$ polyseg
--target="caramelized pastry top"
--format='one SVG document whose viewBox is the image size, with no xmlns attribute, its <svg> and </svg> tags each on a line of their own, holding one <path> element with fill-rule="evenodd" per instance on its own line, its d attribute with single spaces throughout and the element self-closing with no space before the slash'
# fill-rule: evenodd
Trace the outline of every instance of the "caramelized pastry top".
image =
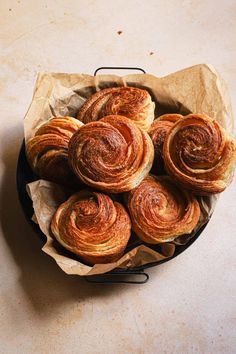
<svg viewBox="0 0 236 354">
<path fill-rule="evenodd" d="M 176 122 L 180 119 L 184 117 L 183 116 L 179 114 L 165 114 L 161 116 L 154 120 L 148 132 L 153 142 L 154 146 L 155 154 L 153 167 L 151 171 L 155 174 L 163 174 L 164 172 L 163 150 L 163 145 L 167 134 L 174 124 Z"/>
<path fill-rule="evenodd" d="M 143 178 L 147 175 L 151 168 L 154 156 L 154 150 L 152 142 L 148 134 L 140 130 L 132 121 L 125 117 L 112 115 L 105 117 L 97 122 L 92 122 L 85 125 L 76 132 L 71 139 L 69 145 L 69 160 L 74 172 L 84 183 L 95 188 L 108 192 L 118 193 L 130 190 L 139 184 Z"/>
<path fill-rule="evenodd" d="M 87 123 L 92 121 L 96 121 L 108 115 L 122 115 L 129 118 L 140 128 L 147 131 L 151 124 L 154 118 L 154 111 L 155 105 L 152 101 L 148 91 L 133 87 L 114 87 L 105 89 L 104 89 L 91 96 L 84 104 L 80 110 L 77 117 L 80 120 L 84 123 Z"/>
<path fill-rule="evenodd" d="M 166 169 L 171 176 L 182 186 L 192 190 L 195 194 L 205 195 L 222 192 L 230 183 L 235 165 L 236 155 L 236 144 L 234 139 L 229 136 L 226 132 L 214 119 L 202 114 L 191 114 L 176 122 L 168 133 L 164 143 L 163 153 Z"/>
<path fill-rule="evenodd" d="M 59 206 L 51 222 L 51 228 L 52 232 L 61 245 L 72 252 L 78 255 L 85 261 L 90 264 L 101 263 L 106 263 L 114 261 L 120 258 L 127 244 L 131 231 L 131 224 L 129 216 L 122 205 L 117 202 L 113 202 L 111 198 L 106 194 L 94 192 L 86 190 L 83 190 L 71 196 L 66 202 Z"/>
<path fill-rule="evenodd" d="M 68 144 L 71 137 L 83 124 L 77 119 L 70 117 L 57 117 L 51 119 L 40 127 L 36 132 L 34 137 L 29 140 L 26 145 L 26 155 L 29 163 L 34 173 L 42 178 L 50 180 L 58 183 L 67 184 L 75 184 L 79 181 L 72 172 L 68 163 Z"/>
<path fill-rule="evenodd" d="M 191 193 L 178 187 L 168 176 L 154 176 L 148 175 L 141 183 L 138 187 L 127 193 L 126 200 L 132 222 L 132 227 L 136 234 L 144 241 L 151 244 L 173 241 L 177 237 L 187 233 L 191 233 L 198 223 L 200 215 L 200 208 L 197 199 L 191 195 Z"/>
</svg>

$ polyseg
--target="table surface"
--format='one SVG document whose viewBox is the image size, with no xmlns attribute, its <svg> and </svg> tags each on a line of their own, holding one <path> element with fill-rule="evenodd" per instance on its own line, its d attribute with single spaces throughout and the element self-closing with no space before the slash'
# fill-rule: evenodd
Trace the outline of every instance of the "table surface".
<svg viewBox="0 0 236 354">
<path fill-rule="evenodd" d="M 17 199 L 15 184 L 15 170 L 18 151 L 23 137 L 23 118 L 30 103 L 37 72 L 41 71 L 93 73 L 94 69 L 103 65 L 140 66 L 157 76 L 163 76 L 180 69 L 200 63 L 211 63 L 219 71 L 229 87 L 234 113 L 236 112 L 236 2 L 227 0 L 223 2 L 190 0 L 178 1 L 150 0 L 146 3 L 138 0 L 95 1 L 89 0 L 2 1 L 0 3 L 1 26 L 0 31 L 1 58 L 0 77 L 1 125 L 0 129 L 1 177 L 0 211 L 1 215 L 0 238 L 0 353 L 51 353 L 234 353 L 236 346 L 236 284 L 235 279 L 236 259 L 235 255 L 236 243 L 236 181 L 222 194 L 211 220 L 201 237 L 182 255 L 167 263 L 149 270 L 150 280 L 146 285 L 97 285 L 89 284 L 79 277 L 65 275 L 50 258 L 40 250 L 41 244 L 26 222 Z"/>
</svg>

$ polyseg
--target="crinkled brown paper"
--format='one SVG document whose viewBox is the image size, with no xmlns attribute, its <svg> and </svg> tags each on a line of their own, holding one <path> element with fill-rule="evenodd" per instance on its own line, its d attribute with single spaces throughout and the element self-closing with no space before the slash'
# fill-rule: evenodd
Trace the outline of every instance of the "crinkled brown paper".
<svg viewBox="0 0 236 354">
<path fill-rule="evenodd" d="M 88 97 L 100 89 L 113 86 L 135 86 L 147 89 L 156 103 L 156 117 L 162 114 L 174 112 L 182 114 L 195 113 L 204 113 L 215 118 L 228 132 L 232 133 L 233 127 L 233 120 L 230 99 L 224 83 L 213 67 L 206 65 L 197 65 L 161 78 L 146 74 L 138 74 L 121 77 L 112 75 L 103 75 L 93 76 L 82 74 L 40 73 L 37 79 L 31 104 L 24 121 L 24 128 L 26 141 L 33 136 L 39 126 L 53 116 L 76 116 L 79 109 Z M 68 274 L 87 275 L 103 274 L 117 267 L 123 268 L 134 267 L 161 260 L 174 255 L 176 244 L 185 244 L 210 217 L 216 204 L 217 196 L 199 198 L 202 211 L 201 222 L 191 235 L 180 237 L 173 243 L 162 244 L 158 252 L 142 244 L 128 252 L 117 262 L 106 264 L 97 264 L 92 267 L 81 263 L 76 257 L 65 250 L 54 240 L 50 231 L 50 221 L 58 205 L 68 197 L 68 192 L 58 185 L 44 180 L 38 180 L 27 185 L 28 194 L 32 200 L 35 214 L 33 220 L 38 223 L 40 228 L 47 238 L 42 250 L 53 258 L 64 272 Z"/>
</svg>

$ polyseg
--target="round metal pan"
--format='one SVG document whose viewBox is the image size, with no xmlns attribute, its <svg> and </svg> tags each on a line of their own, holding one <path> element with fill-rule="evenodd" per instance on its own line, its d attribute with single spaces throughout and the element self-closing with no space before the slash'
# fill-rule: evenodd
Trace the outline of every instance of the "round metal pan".
<svg viewBox="0 0 236 354">
<path fill-rule="evenodd" d="M 192 239 L 185 245 L 176 246 L 175 252 L 173 256 L 164 260 L 150 263 L 137 267 L 123 270 L 117 269 L 109 272 L 104 275 L 85 277 L 88 281 L 96 283 L 120 283 L 141 284 L 147 282 L 149 278 L 149 276 L 144 270 L 161 264 L 169 261 L 183 252 L 195 242 L 205 228 L 207 224 L 204 224 L 198 231 Z M 16 175 L 16 182 L 19 199 L 26 219 L 40 239 L 45 242 L 46 236 L 42 232 L 37 224 L 32 221 L 33 209 L 31 200 L 26 191 L 26 184 L 34 181 L 36 177 L 34 175 L 27 161 L 25 154 L 25 145 L 23 140 L 19 153 Z M 146 73 L 144 69 L 137 67 L 109 67 L 103 66 L 95 70 L 94 75 L 95 77 L 99 71 L 104 70 L 118 70 L 139 71 L 145 74 Z M 128 275 L 136 277 L 136 280 L 127 280 L 126 278 Z M 126 251 L 127 252 L 136 246 L 128 245 Z M 126 279 L 123 279 L 124 275 Z"/>
</svg>

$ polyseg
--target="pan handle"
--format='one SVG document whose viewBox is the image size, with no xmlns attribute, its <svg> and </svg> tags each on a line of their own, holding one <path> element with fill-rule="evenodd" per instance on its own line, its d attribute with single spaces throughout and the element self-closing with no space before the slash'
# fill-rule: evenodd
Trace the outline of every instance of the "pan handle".
<svg viewBox="0 0 236 354">
<path fill-rule="evenodd" d="M 143 69 L 138 67 L 122 67 L 116 66 L 118 67 L 103 66 L 105 67 L 100 67 L 95 70 L 94 75 L 95 77 L 99 71 L 102 70 L 133 70 L 140 71 L 145 74 L 147 72 Z"/>
<path fill-rule="evenodd" d="M 86 281 L 91 283 L 108 284 L 142 284 L 146 283 L 149 279 L 149 275 L 141 270 L 137 271 L 133 270 L 117 270 L 119 269 L 104 274 L 98 275 L 88 276 L 86 277 Z M 124 279 L 128 276 L 133 278 L 136 277 L 136 278 L 137 279 L 133 280 Z M 117 275 L 119 279 L 116 279 Z"/>
</svg>

